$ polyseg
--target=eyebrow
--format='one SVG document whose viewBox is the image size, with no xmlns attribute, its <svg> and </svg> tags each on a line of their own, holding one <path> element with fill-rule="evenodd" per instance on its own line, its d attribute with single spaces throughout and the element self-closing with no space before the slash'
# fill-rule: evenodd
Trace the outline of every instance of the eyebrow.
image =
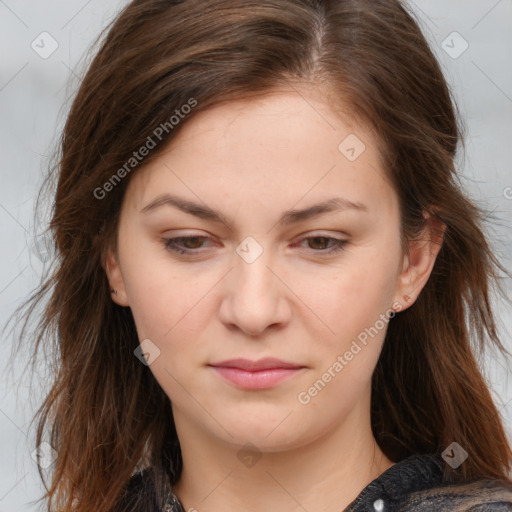
<svg viewBox="0 0 512 512">
<path fill-rule="evenodd" d="M 359 202 L 354 202 L 342 197 L 335 197 L 303 209 L 292 209 L 284 212 L 277 223 L 280 225 L 289 225 L 328 213 L 332 213 L 347 210 L 356 210 L 367 212 L 368 208 L 363 204 Z M 195 216 L 201 218 L 223 223 L 228 227 L 231 222 L 221 214 L 208 206 L 168 194 L 164 194 L 156 198 L 143 208 L 140 212 L 145 214 L 153 211 L 163 206 L 172 206 L 184 212 Z"/>
</svg>

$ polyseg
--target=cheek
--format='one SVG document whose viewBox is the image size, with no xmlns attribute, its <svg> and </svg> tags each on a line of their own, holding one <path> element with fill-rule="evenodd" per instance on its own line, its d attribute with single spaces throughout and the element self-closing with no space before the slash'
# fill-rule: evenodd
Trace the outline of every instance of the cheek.
<svg viewBox="0 0 512 512">
<path fill-rule="evenodd" d="M 361 252 L 352 261 L 347 258 L 344 265 L 336 269 L 329 278 L 317 280 L 308 298 L 308 306 L 317 313 L 330 330 L 324 329 L 317 319 L 310 316 L 309 337 L 314 340 L 315 371 L 313 376 L 302 389 L 303 395 L 311 398 L 311 405 L 319 411 L 331 409 L 344 414 L 356 404 L 371 384 L 371 378 L 379 357 L 389 322 L 393 315 L 391 308 L 396 276 L 394 258 L 381 256 L 380 251 L 367 251 L 364 258 Z M 325 386 L 326 392 L 321 391 Z"/>
<path fill-rule="evenodd" d="M 197 331 L 207 319 L 206 311 L 209 307 L 209 298 L 208 293 L 215 282 L 210 278 L 201 279 L 187 279 L 186 275 L 180 276 L 155 272 L 154 268 L 132 280 L 127 291 L 130 298 L 130 305 L 139 333 L 146 337 L 152 336 L 164 342 L 171 340 L 179 333 L 181 337 L 191 335 L 192 331 Z"/>
<path fill-rule="evenodd" d="M 203 272 L 196 266 L 173 262 L 164 249 L 156 248 L 150 243 L 136 245 L 127 239 L 123 253 L 130 256 L 124 259 L 123 272 L 126 291 L 140 340 L 149 338 L 163 350 L 167 350 L 171 344 L 173 350 L 181 351 L 185 347 L 192 348 L 199 334 L 211 317 L 213 306 L 212 300 L 216 283 L 222 275 L 214 271 Z M 178 343 L 184 340 L 188 343 Z"/>
<path fill-rule="evenodd" d="M 377 247 L 356 248 L 346 253 L 335 267 L 324 268 L 313 274 L 296 279 L 297 295 L 302 298 L 307 306 L 319 316 L 323 324 L 309 314 L 308 316 L 320 326 L 327 326 L 325 340 L 351 340 L 366 328 L 372 327 L 382 314 L 389 313 L 395 290 L 397 276 L 396 272 L 398 252 L 390 249 L 385 253 Z"/>
</svg>

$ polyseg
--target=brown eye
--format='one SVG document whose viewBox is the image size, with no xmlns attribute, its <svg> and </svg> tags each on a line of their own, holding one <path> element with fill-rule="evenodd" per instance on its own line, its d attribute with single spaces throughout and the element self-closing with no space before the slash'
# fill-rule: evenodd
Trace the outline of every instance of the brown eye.
<svg viewBox="0 0 512 512">
<path fill-rule="evenodd" d="M 348 242 L 347 240 L 339 239 L 334 237 L 324 236 L 311 236 L 303 238 L 299 244 L 303 249 L 308 249 L 314 253 L 325 254 L 329 254 L 334 253 L 343 249 L 343 248 Z"/>
<path fill-rule="evenodd" d="M 188 237 L 179 237 L 167 239 L 166 238 L 162 239 L 165 248 L 170 251 L 181 254 L 194 253 L 200 253 L 196 250 L 204 248 L 204 244 L 208 241 L 208 237 L 198 236 L 192 236 Z"/>
<path fill-rule="evenodd" d="M 184 242 L 183 245 L 188 249 L 196 249 L 201 247 L 205 238 L 206 237 L 200 237 L 196 236 L 198 237 L 190 237 L 182 238 L 183 242 Z"/>
<path fill-rule="evenodd" d="M 316 237 L 309 237 L 308 240 L 308 244 L 309 248 L 317 250 L 324 250 L 328 248 L 329 241 L 334 239 L 332 239 L 327 237 L 318 236 Z"/>
</svg>

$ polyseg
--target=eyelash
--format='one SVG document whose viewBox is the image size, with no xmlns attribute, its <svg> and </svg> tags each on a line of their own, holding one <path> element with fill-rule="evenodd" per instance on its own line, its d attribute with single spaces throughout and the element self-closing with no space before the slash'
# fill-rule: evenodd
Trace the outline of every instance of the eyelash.
<svg viewBox="0 0 512 512">
<path fill-rule="evenodd" d="M 185 241 L 193 239 L 198 239 L 209 240 L 209 237 L 197 236 L 169 238 L 162 238 L 162 242 L 167 250 L 182 255 L 190 255 L 196 253 L 196 254 L 200 251 L 193 249 L 184 249 L 178 245 L 178 241 Z M 317 236 L 304 237 L 301 241 L 311 240 L 316 238 L 326 240 L 333 243 L 330 248 L 317 250 L 309 248 L 316 253 L 332 254 L 343 250 L 347 242 L 346 240 L 325 236 Z M 196 248 L 201 249 L 202 247 Z"/>
</svg>

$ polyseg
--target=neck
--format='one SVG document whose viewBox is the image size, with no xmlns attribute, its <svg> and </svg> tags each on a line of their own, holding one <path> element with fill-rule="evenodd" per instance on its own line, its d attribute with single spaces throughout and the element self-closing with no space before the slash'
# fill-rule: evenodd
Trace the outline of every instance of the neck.
<svg viewBox="0 0 512 512">
<path fill-rule="evenodd" d="M 343 422 L 318 438 L 283 451 L 261 451 L 229 443 L 195 427 L 176 411 L 174 415 L 183 457 L 183 472 L 172 489 L 186 510 L 235 512 L 241 510 L 292 512 L 332 512 L 342 510 L 356 498 L 363 488 L 393 464 L 382 452 L 376 443 L 372 433 L 368 413 L 364 415 L 363 408 L 359 407 L 350 413 Z"/>
</svg>

